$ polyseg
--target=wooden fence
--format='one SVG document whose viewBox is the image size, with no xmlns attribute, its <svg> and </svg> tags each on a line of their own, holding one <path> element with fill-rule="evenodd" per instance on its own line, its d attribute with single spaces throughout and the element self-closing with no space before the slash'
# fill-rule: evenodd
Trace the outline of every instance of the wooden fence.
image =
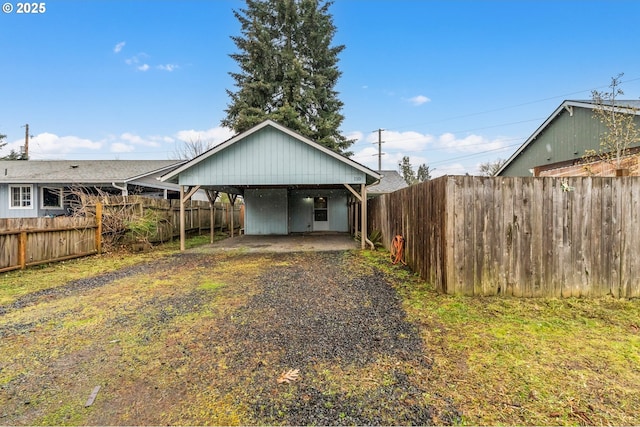
<svg viewBox="0 0 640 427">
<path fill-rule="evenodd" d="M 157 225 L 152 234 L 145 236 L 148 242 L 156 242 L 167 241 L 179 236 L 179 202 L 133 196 L 123 197 L 116 196 L 105 198 L 101 197 L 89 203 L 86 217 L 24 218 L 0 219 L 0 272 L 8 271 L 45 263 L 65 260 L 93 254 L 100 252 L 102 235 L 110 218 L 135 212 L 137 217 L 146 217 L 158 220 Z M 211 230 L 211 209 L 208 202 L 190 201 L 185 210 L 187 233 L 200 233 Z M 230 222 L 231 210 L 229 203 L 215 203 L 214 208 L 214 229 L 228 230 Z M 243 228 L 243 205 L 236 206 L 233 212 L 235 228 Z M 135 235 L 124 236 L 123 243 L 134 243 Z"/>
<path fill-rule="evenodd" d="M 100 238 L 95 233 L 99 229 L 96 218 L 56 217 L 58 218 L 38 218 L 0 219 L 0 272 L 23 268 L 48 262 L 59 261 L 92 254 L 99 252 Z"/>
<path fill-rule="evenodd" d="M 394 235 L 399 234 L 406 238 L 405 257 L 408 265 L 425 279 L 432 282 L 441 293 L 471 295 L 507 295 L 531 297 L 605 296 L 640 297 L 640 177 L 604 178 L 594 177 L 555 178 L 446 176 L 370 200 L 368 206 L 370 231 L 377 229 L 382 232 L 385 246 L 389 246 Z"/>
<path fill-rule="evenodd" d="M 123 218 L 134 213 L 137 218 L 146 217 L 156 222 L 157 226 L 152 235 L 147 236 L 148 241 L 153 243 L 167 241 L 180 236 L 180 207 L 179 200 L 168 200 L 147 198 L 139 196 L 110 196 L 106 198 L 97 198 L 89 200 L 88 204 L 94 204 L 98 201 L 103 203 L 105 217 L 110 216 Z M 185 203 L 185 230 L 187 234 L 198 234 L 211 229 L 211 222 L 212 214 L 209 202 L 192 200 Z M 221 230 L 229 230 L 231 222 L 231 204 L 218 202 L 213 207 L 214 229 Z M 243 228 L 244 218 L 244 205 L 235 204 L 234 209 L 234 229 Z"/>
</svg>

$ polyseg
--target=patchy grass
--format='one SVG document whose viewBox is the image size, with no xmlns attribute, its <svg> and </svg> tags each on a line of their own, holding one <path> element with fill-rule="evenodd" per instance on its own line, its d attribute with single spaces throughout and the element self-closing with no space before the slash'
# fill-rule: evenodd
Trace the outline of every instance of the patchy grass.
<svg viewBox="0 0 640 427">
<path fill-rule="evenodd" d="M 426 352 L 433 360 L 433 368 L 422 376 L 433 388 L 430 398 L 435 405 L 449 403 L 449 398 L 462 413 L 460 424 L 583 425 L 638 425 L 640 421 L 640 300 L 608 299 L 520 299 L 505 297 L 486 298 L 438 295 L 429 284 L 422 282 L 404 267 L 389 266 L 385 253 L 368 252 L 363 255 L 368 265 L 384 270 L 402 296 L 409 317 L 420 324 Z"/>
<path fill-rule="evenodd" d="M 0 273 L 0 306 L 8 305 L 24 295 L 64 285 L 70 281 L 76 280 L 109 272 L 134 265 L 149 262 L 158 257 L 166 256 L 179 250 L 180 245 L 179 239 L 153 247 L 150 251 L 132 253 L 125 251 L 111 252 L 54 263 L 36 266 L 23 270 L 16 270 L 5 273 Z M 196 248 L 210 243 L 210 237 L 202 235 L 186 239 L 185 245 L 186 249 Z M 216 234 L 215 241 L 227 237 L 223 234 Z"/>
<path fill-rule="evenodd" d="M 446 425 L 635 425 L 640 424 L 640 300 L 474 298 L 440 295 L 405 267 L 391 265 L 387 252 L 344 252 L 340 266 L 348 280 L 380 274 L 396 289 L 407 317 L 421 338 L 422 355 L 386 352 L 354 361 L 321 358 L 300 367 L 282 363 L 299 357 L 290 347 L 270 345 L 264 335 L 246 336 L 246 331 L 275 331 L 283 317 L 274 315 L 272 308 L 254 305 L 268 288 L 300 276 L 310 279 L 320 273 L 316 255 L 273 256 L 268 254 L 214 253 L 206 250 L 207 237 L 189 240 L 190 253 L 177 255 L 177 241 L 145 253 L 104 255 L 0 275 L 0 344 L 0 424 L 26 425 L 149 424 L 231 425 L 304 423 L 320 412 L 325 423 L 357 424 L 364 420 L 378 420 L 377 424 L 396 424 L 424 410 L 423 419 Z M 301 381 L 279 386 L 274 379 L 286 369 L 301 367 Z M 339 307 L 347 313 L 361 306 L 376 309 L 375 294 Z M 84 404 L 95 385 L 103 386 L 94 404 L 86 409 Z M 329 282 L 327 299 L 342 298 L 343 290 Z M 393 343 L 414 339 L 408 330 L 393 338 Z M 266 288 L 264 273 L 272 270 L 278 274 Z M 86 279 L 87 287 L 68 288 L 69 282 Z M 135 267 L 129 275 L 110 275 L 113 271 Z M 30 296 L 47 289 L 51 291 L 36 298 Z M 302 316 L 314 316 L 313 311 L 303 311 Z M 336 276 L 327 276 L 330 281 L 342 280 Z M 295 295 L 305 301 L 311 295 Z"/>
</svg>

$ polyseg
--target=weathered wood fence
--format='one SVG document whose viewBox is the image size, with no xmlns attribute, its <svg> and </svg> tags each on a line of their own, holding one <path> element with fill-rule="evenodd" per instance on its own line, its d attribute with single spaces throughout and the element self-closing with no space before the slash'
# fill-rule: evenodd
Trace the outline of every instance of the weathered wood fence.
<svg viewBox="0 0 640 427">
<path fill-rule="evenodd" d="M 148 242 L 167 241 L 179 236 L 179 202 L 133 196 L 123 197 L 115 196 L 106 198 L 102 197 L 88 206 L 88 215 L 84 217 L 26 218 L 0 219 L 0 272 L 8 271 L 45 263 L 65 260 L 93 254 L 100 252 L 104 223 L 108 222 L 110 217 L 120 216 L 124 217 L 127 212 L 136 212 L 138 217 L 147 217 L 158 221 L 152 235 L 146 236 Z M 208 202 L 192 201 L 187 203 L 186 212 L 187 233 L 200 233 L 211 230 L 211 209 Z M 231 206 L 227 203 L 215 203 L 214 208 L 214 229 L 228 230 L 231 216 Z M 241 228 L 243 221 L 243 206 L 236 206 L 233 211 L 235 228 Z M 129 236 L 129 242 L 125 238 L 125 243 L 133 243 L 135 236 Z"/>
<path fill-rule="evenodd" d="M 99 252 L 100 238 L 96 233 L 99 228 L 96 218 L 57 217 L 59 218 L 38 218 L 0 219 L 0 272 L 23 268 L 44 263 L 69 259 Z"/>
<path fill-rule="evenodd" d="M 123 218 L 130 215 L 139 218 L 147 218 L 154 221 L 157 225 L 152 235 L 148 236 L 147 240 L 152 243 L 168 241 L 180 236 L 180 207 L 179 200 L 168 200 L 147 198 L 139 196 L 110 196 L 106 198 L 101 197 L 89 202 L 95 204 L 98 200 L 102 202 L 105 217 L 111 216 Z M 231 222 L 231 207 L 230 203 L 215 202 L 212 215 L 210 202 L 192 200 L 185 203 L 185 230 L 187 234 L 198 234 L 211 229 L 211 220 L 213 216 L 214 228 L 218 230 L 229 230 Z M 244 218 L 244 205 L 236 204 L 233 209 L 234 219 L 234 229 L 243 228 Z"/>
<path fill-rule="evenodd" d="M 507 295 L 531 297 L 605 296 L 640 297 L 640 177 L 582 177 L 560 178 L 446 176 L 370 200 L 368 206 L 370 231 L 376 229 L 382 232 L 385 246 L 389 246 L 394 235 L 401 234 L 406 240 L 405 258 L 409 266 L 443 293 L 471 295 Z"/>
</svg>

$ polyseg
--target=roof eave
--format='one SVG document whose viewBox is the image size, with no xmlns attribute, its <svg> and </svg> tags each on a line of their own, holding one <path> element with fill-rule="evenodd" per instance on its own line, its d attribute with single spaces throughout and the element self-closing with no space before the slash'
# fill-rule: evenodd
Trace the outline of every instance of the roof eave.
<svg viewBox="0 0 640 427">
<path fill-rule="evenodd" d="M 311 140 L 286 127 L 268 119 L 250 129 L 231 138 L 189 161 L 167 174 L 160 177 L 160 181 L 167 182 L 178 183 L 178 177 L 180 173 L 200 162 L 223 150 L 233 144 L 268 126 L 271 126 L 302 142 L 306 143 L 340 161 L 348 164 L 366 174 L 373 179 L 369 182 L 366 178 L 367 185 L 380 180 L 382 176 L 371 169 Z"/>
</svg>

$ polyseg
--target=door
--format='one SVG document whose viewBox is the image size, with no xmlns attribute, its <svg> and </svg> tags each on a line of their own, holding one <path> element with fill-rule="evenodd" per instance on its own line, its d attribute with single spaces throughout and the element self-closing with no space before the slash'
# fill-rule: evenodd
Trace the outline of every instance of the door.
<svg viewBox="0 0 640 427">
<path fill-rule="evenodd" d="M 314 212 L 313 231 L 329 231 L 328 204 L 328 197 L 314 197 Z"/>
</svg>

